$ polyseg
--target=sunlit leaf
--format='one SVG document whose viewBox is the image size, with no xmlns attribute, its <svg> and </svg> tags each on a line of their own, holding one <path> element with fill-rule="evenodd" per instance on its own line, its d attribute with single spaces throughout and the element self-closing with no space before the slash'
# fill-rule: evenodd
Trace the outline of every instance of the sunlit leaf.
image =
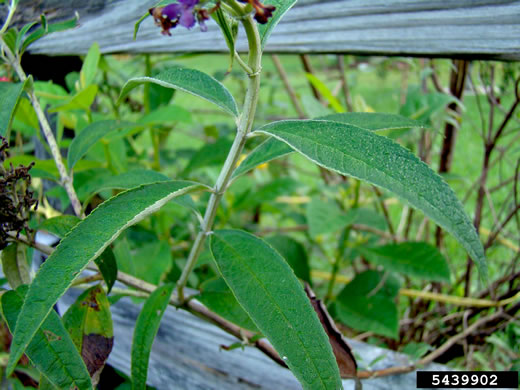
<svg viewBox="0 0 520 390">
<path fill-rule="evenodd" d="M 49 110 L 49 112 L 56 112 L 70 110 L 83 110 L 88 111 L 93 103 L 98 91 L 98 86 L 92 84 L 78 92 L 67 101 L 60 105 L 58 105 Z"/>
<path fill-rule="evenodd" d="M 97 42 L 94 42 L 90 48 L 84 60 L 82 68 L 80 72 L 80 86 L 82 89 L 86 87 L 92 83 L 97 72 L 100 59 L 101 55 L 99 46 Z"/>
</svg>

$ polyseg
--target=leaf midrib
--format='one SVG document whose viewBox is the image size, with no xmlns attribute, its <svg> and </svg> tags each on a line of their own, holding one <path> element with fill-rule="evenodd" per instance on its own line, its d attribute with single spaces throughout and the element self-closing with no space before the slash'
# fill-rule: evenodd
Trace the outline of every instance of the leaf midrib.
<svg viewBox="0 0 520 390">
<path fill-rule="evenodd" d="M 323 144 L 317 141 L 312 140 L 315 144 L 327 149 L 337 151 L 342 155 L 353 159 L 363 164 L 368 167 L 376 170 L 397 181 L 397 179 L 393 176 L 388 174 L 388 172 L 382 169 L 380 169 L 354 156 L 344 153 L 340 150 L 328 145 Z M 303 154 L 312 161 L 319 165 L 331 170 L 335 171 L 338 173 L 343 174 L 343 173 L 334 168 L 328 167 L 303 153 L 300 149 L 292 144 L 288 141 L 275 134 L 269 132 L 265 130 L 259 129 L 258 132 L 266 133 L 276 138 L 292 147 L 294 149 Z M 444 218 L 443 214 L 440 211 L 440 209 L 427 200 L 425 197 L 418 193 L 416 193 L 418 197 L 424 201 L 439 213 Z M 309 140 L 304 137 L 293 133 L 288 133 L 283 131 L 277 130 L 278 131 L 285 134 L 288 134 L 301 140 Z M 361 179 L 360 176 L 356 178 Z M 334 122 L 337 123 L 342 123 L 340 122 Z M 351 175 L 355 177 L 357 176 Z M 445 184 L 444 182 L 441 183 Z"/>
</svg>

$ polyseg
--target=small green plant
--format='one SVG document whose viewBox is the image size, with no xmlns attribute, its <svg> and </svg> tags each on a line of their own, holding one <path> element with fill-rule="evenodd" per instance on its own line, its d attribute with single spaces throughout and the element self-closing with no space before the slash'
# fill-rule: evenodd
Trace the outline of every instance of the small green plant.
<svg viewBox="0 0 520 390">
<path fill-rule="evenodd" d="M 270 6 L 255 0 L 225 0 L 214 2 L 193 0 L 163 1 L 149 11 L 165 36 L 176 26 L 205 28 L 205 20 L 214 17 L 230 50 L 231 66 L 238 64 L 247 80 L 244 101 L 239 105 L 230 91 L 218 80 L 202 71 L 175 66 L 153 74 L 147 63 L 148 74 L 128 80 L 121 89 L 116 105 L 111 102 L 112 113 L 98 119 L 90 110 L 99 89 L 94 80 L 97 70 L 110 68 L 95 44 L 86 56 L 81 73 L 69 78 L 70 92 L 53 85 L 35 82 L 20 67 L 21 54 L 34 39 L 70 24 L 53 27 L 43 18 L 41 27 L 27 36 L 32 24 L 20 29 L 7 29 L 18 2 L 13 0 L 0 36 L 4 58 L 18 76 L 19 83 L 0 83 L 0 132 L 7 137 L 16 109 L 32 106 L 57 168 L 54 179 L 62 186 L 76 215 L 45 219 L 40 227 L 63 238 L 56 249 L 38 247 L 50 255 L 32 281 L 26 278 L 1 296 L 2 311 L 13 337 L 6 374 L 12 374 L 24 352 L 41 374 L 40 388 L 48 382 L 57 387 L 87 389 L 94 387 L 113 342 L 108 296 L 116 279 L 136 290 L 150 294 L 137 321 L 132 354 L 132 381 L 134 389 L 145 389 L 150 350 L 162 316 L 168 304 L 194 312 L 210 320 L 217 318 L 223 328 L 248 343 L 259 345 L 265 336 L 274 348 L 262 343 L 264 352 L 280 364 L 288 366 L 305 389 L 342 389 L 341 377 L 365 377 L 354 368 L 346 374 L 337 361 L 338 352 L 328 340 L 341 337 L 317 299 L 305 293 L 302 281 L 311 282 L 308 266 L 295 259 L 294 253 L 302 253 L 300 243 L 280 235 L 265 239 L 236 227 L 232 214 L 217 221 L 219 208 L 233 184 L 253 169 L 291 154 L 298 154 L 326 170 L 370 184 L 394 194 L 451 234 L 478 265 L 482 281 L 487 282 L 486 260 L 480 239 L 457 197 L 445 181 L 414 154 L 380 132 L 426 126 L 421 122 L 398 115 L 374 113 L 342 113 L 337 100 L 331 106 L 339 113 L 306 120 L 282 120 L 255 127 L 254 122 L 260 95 L 263 49 L 273 29 L 296 0 L 273 0 Z M 450 281 L 450 272 L 445 260 L 436 248 L 424 242 L 395 242 L 381 246 L 373 242 L 356 248 L 368 262 L 384 269 L 384 273 L 369 269 L 358 274 L 334 299 L 335 316 L 355 329 L 369 330 L 389 338 L 398 338 L 398 309 L 394 301 L 401 284 L 393 273 L 435 281 Z M 185 177 L 170 178 L 157 171 L 138 169 L 121 172 L 118 167 L 132 162 L 117 159 L 118 152 L 107 145 L 123 148 L 130 144 L 135 158 L 142 151 L 131 136 L 158 125 L 162 132 L 149 132 L 154 154 L 152 168 L 161 169 L 160 137 L 171 114 L 179 121 L 191 121 L 190 114 L 174 104 L 151 107 L 153 93 L 171 96 L 165 88 L 193 95 L 229 114 L 235 124 L 232 142 L 224 136 L 192 157 L 184 174 L 222 153 L 224 161 L 214 182 L 185 181 Z M 152 221 L 161 240 L 137 249 L 145 259 L 151 249 L 158 264 L 178 236 L 189 242 L 189 252 L 172 281 L 156 287 L 163 279 L 163 270 L 149 272 L 140 280 L 115 257 L 126 248 L 116 240 L 132 227 L 145 223 L 162 208 L 169 211 Z M 342 229 L 336 257 L 325 297 L 332 299 L 340 263 L 351 251 L 347 244 L 354 225 L 371 221 L 377 226 L 381 219 L 356 204 L 345 212 L 337 204 L 314 198 L 306 209 L 311 239 Z M 78 189 L 85 155 L 100 145 L 99 153 L 107 159 L 107 170 L 118 173 L 83 195 Z M 58 144 L 64 140 L 55 138 L 41 104 L 60 115 L 61 124 L 73 121 L 78 131 L 68 146 L 67 159 L 63 161 Z M 103 279 L 104 289 L 101 283 L 87 289 L 61 319 L 52 308 L 70 287 Z M 136 122 L 120 120 L 121 105 L 134 103 L 132 91 L 143 84 L 145 89 L 145 115 Z M 215 279 L 199 284 L 203 294 L 186 289 L 201 262 L 215 268 Z M 184 239 L 190 223 L 172 227 L 171 218 L 181 207 L 187 207 L 197 220 L 195 236 Z M 10 242 L 36 246 L 31 237 L 20 236 L 20 230 L 2 226 Z M 234 50 L 240 23 L 248 41 L 248 56 L 246 60 Z M 98 205 L 93 211 L 86 210 L 97 193 L 125 190 Z M 94 344 L 103 351 L 103 362 L 95 366 L 87 363 Z M 243 160 L 242 156 L 247 142 L 259 144 Z M 2 257 L 17 259 L 17 250 L 3 250 Z M 86 268 L 100 272 L 92 277 L 80 277 Z M 105 96 L 114 97 L 108 82 L 103 85 Z M 202 214 L 192 198 L 204 203 Z M 319 80 L 310 76 L 313 85 L 321 85 Z M 284 185 L 291 186 L 290 180 L 279 179 Z M 68 115 L 78 111 L 86 115 Z"/>
</svg>

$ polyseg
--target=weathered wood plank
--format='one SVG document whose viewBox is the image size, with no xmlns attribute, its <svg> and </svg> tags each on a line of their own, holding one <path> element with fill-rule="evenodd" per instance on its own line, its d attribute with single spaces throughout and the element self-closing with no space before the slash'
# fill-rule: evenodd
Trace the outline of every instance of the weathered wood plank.
<svg viewBox="0 0 520 390">
<path fill-rule="evenodd" d="M 238 341 L 216 327 L 184 311 L 168 307 L 165 312 L 161 325 L 152 349 L 148 378 L 148 384 L 160 390 L 168 390 L 174 388 L 180 390 L 214 390 L 231 389 L 235 390 L 274 389 L 295 390 L 302 388 L 290 370 L 281 367 L 254 348 L 237 349 L 230 351 L 221 350 L 221 345 L 230 345 Z M 130 373 L 131 340 L 135 323 L 140 307 L 126 297 L 111 306 L 115 334 L 114 348 L 107 362 L 126 374 Z M 379 369 L 409 364 L 409 359 L 405 355 L 360 342 L 348 340 L 359 359 L 358 364 L 364 368 L 376 358 L 384 357 L 370 368 Z M 363 381 L 363 390 L 380 390 L 395 389 L 410 390 L 416 388 L 415 372 L 379 378 Z M 75 301 L 75 294 L 68 293 L 61 301 L 60 312 Z M 428 370 L 449 370 L 446 366 L 431 364 L 424 369 Z M 343 380 L 345 390 L 354 390 L 354 382 L 351 380 Z"/>
<path fill-rule="evenodd" d="M 351 53 L 369 55 L 390 55 L 520 60 L 520 0 L 370 0 L 301 0 L 287 14 L 273 34 L 266 48 L 268 52 L 287 53 Z M 196 28 L 190 31 L 180 28 L 174 29 L 172 37 L 162 37 L 150 18 L 143 23 L 137 41 L 132 41 L 134 23 L 148 8 L 154 5 L 155 0 L 101 0 L 82 2 L 73 1 L 62 10 L 56 10 L 57 0 L 39 2 L 38 10 L 46 10 L 45 3 L 52 3 L 55 14 L 62 18 L 78 6 L 82 25 L 74 30 L 55 34 L 45 38 L 30 47 L 32 52 L 50 54 L 84 54 L 95 40 L 99 43 L 104 53 L 225 52 L 227 48 L 214 22 L 210 20 L 208 32 L 202 33 Z M 33 16 L 35 12 L 34 0 L 26 0 Z M 242 33 L 238 48 L 245 51 L 245 42 Z"/>
</svg>

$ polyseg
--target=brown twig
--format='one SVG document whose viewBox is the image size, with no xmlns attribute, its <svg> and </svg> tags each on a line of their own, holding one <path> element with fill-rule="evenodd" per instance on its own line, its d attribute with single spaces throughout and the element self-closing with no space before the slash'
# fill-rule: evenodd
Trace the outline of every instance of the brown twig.
<svg viewBox="0 0 520 390">
<path fill-rule="evenodd" d="M 345 102 L 346 107 L 348 112 L 352 112 L 354 111 L 349 87 L 346 75 L 345 63 L 344 62 L 344 57 L 341 53 L 337 55 L 339 74 L 340 72 L 340 77 L 342 84 L 342 86 Z"/>
<path fill-rule="evenodd" d="M 271 58 L 285 87 L 291 101 L 300 119 L 306 118 L 306 115 L 302 107 L 294 89 L 290 83 L 288 76 L 278 56 L 274 54 L 271 57 Z"/>
<path fill-rule="evenodd" d="M 440 155 L 439 168 L 439 173 L 446 173 L 450 171 L 454 151 L 457 129 L 454 124 L 450 122 L 446 122 L 444 133 L 444 137 L 443 144 Z M 453 60 L 453 67 L 450 78 L 450 92 L 455 98 L 459 100 L 462 98 L 469 62 L 465 60 Z M 436 233 L 436 243 L 439 248 L 442 246 L 443 237 L 441 228 L 437 226 Z M 448 107 L 448 109 L 460 115 L 460 106 L 457 102 L 453 102 Z"/>
<path fill-rule="evenodd" d="M 300 59 L 304 68 L 305 72 L 314 75 L 314 70 L 310 61 L 309 56 L 305 54 L 301 54 Z M 315 87 L 313 84 L 309 82 L 312 91 L 314 96 L 318 101 L 324 105 L 326 105 L 326 103 L 323 98 L 321 94 Z"/>
<path fill-rule="evenodd" d="M 388 229 L 391 235 L 394 242 L 398 241 L 395 237 L 395 230 L 392 223 L 388 209 L 387 205 L 385 203 L 383 198 L 382 197 L 382 192 L 377 188 L 378 187 L 372 186 L 373 190 L 377 197 L 381 208 L 383 212 L 384 217 L 387 224 Z"/>
</svg>

